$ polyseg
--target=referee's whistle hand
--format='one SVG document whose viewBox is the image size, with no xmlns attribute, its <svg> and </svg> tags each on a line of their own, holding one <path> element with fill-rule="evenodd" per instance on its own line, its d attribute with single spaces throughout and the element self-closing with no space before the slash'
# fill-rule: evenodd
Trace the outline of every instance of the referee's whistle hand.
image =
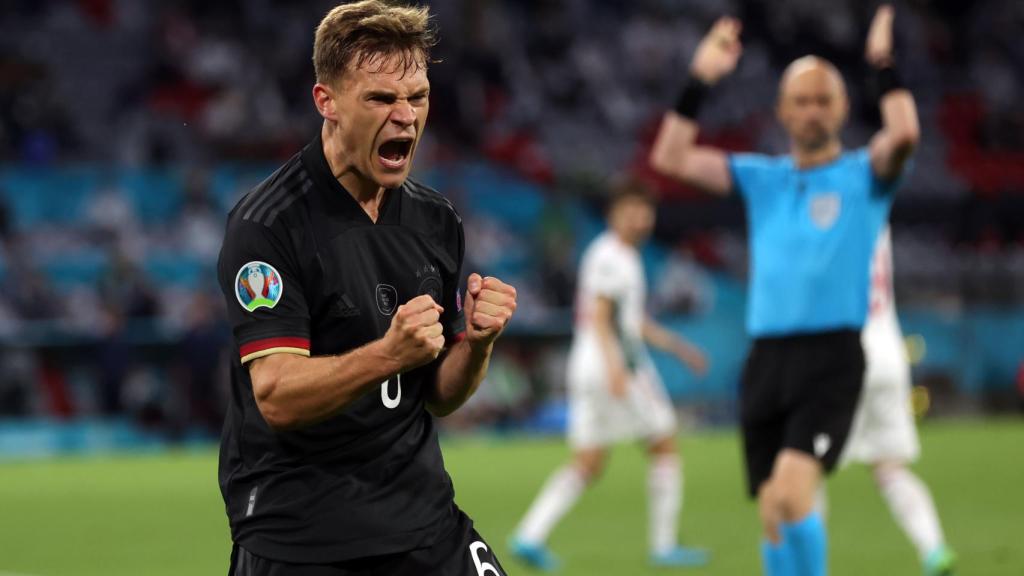
<svg viewBox="0 0 1024 576">
<path fill-rule="evenodd" d="M 391 324 L 383 339 L 403 372 L 430 362 L 437 358 L 443 349 L 445 342 L 440 316 L 444 310 L 428 295 L 421 295 L 398 307 L 392 319 Z"/>
<path fill-rule="evenodd" d="M 517 307 L 517 294 L 515 288 L 494 277 L 482 277 L 476 272 L 468 277 L 465 301 L 466 333 L 467 339 L 472 346 L 485 348 L 490 346 L 504 330 Z"/>
</svg>

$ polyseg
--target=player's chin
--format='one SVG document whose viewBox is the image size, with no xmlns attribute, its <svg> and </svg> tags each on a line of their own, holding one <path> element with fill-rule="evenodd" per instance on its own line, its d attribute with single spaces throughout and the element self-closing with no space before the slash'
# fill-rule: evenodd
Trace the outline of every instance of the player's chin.
<svg viewBox="0 0 1024 576">
<path fill-rule="evenodd" d="M 379 164 L 375 165 L 372 171 L 375 182 L 379 185 L 387 189 L 391 189 L 399 187 L 408 178 L 411 164 L 407 163 L 400 167 L 390 167 Z"/>
</svg>

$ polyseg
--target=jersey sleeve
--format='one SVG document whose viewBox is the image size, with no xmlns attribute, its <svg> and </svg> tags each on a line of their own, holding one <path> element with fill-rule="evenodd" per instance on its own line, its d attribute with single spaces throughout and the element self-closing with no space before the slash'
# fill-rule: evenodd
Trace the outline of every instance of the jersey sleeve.
<svg viewBox="0 0 1024 576">
<path fill-rule="evenodd" d="M 746 198 L 750 197 L 751 193 L 769 187 L 762 185 L 771 166 L 772 161 L 771 157 L 762 154 L 746 153 L 728 154 L 728 165 L 733 185 L 733 189 Z"/>
<path fill-rule="evenodd" d="M 277 353 L 288 353 L 310 356 L 310 316 L 295 252 L 276 230 L 256 222 L 229 223 L 218 263 L 218 278 L 226 303 L 228 318 L 242 363 Z"/>
<path fill-rule="evenodd" d="M 446 344 L 449 346 L 461 340 L 465 334 L 465 319 L 462 298 L 462 273 L 465 250 L 465 242 L 463 226 L 460 218 L 456 215 L 454 225 L 455 233 L 449 242 L 448 248 L 449 254 L 455 263 L 454 274 L 443 278 L 443 285 L 442 302 L 438 303 L 445 309 L 441 318 Z"/>
<path fill-rule="evenodd" d="M 592 256 L 586 267 L 582 279 L 588 292 L 596 296 L 601 296 L 617 301 L 622 297 L 627 289 L 627 280 L 625 274 L 627 268 L 615 252 L 602 246 Z"/>
</svg>

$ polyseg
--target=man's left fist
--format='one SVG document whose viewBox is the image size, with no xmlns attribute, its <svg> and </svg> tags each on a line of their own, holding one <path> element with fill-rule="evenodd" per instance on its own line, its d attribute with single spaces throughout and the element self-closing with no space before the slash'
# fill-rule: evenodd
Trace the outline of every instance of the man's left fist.
<svg viewBox="0 0 1024 576">
<path fill-rule="evenodd" d="M 468 277 L 464 311 L 466 320 L 466 337 L 472 347 L 490 346 L 502 332 L 516 309 L 516 289 L 494 277 L 482 277 L 474 272 Z"/>
</svg>

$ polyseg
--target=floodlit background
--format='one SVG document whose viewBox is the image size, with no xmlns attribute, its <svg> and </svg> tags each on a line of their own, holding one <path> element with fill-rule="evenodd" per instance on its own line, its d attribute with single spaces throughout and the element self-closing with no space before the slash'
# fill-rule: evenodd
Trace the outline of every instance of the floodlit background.
<svg viewBox="0 0 1024 576">
<path fill-rule="evenodd" d="M 216 451 L 232 345 L 213 271 L 228 208 L 315 135 L 320 123 L 310 98 L 312 30 L 332 2 L 243 1 L 13 0 L 0 6 L 0 575 L 223 574 L 231 546 L 216 480 Z M 727 13 L 743 19 L 744 54 L 737 72 L 715 88 L 701 116 L 702 140 L 728 149 L 786 152 L 786 139 L 771 115 L 777 80 L 788 61 L 811 52 L 837 63 L 849 84 L 853 113 L 844 137 L 851 148 L 865 144 L 879 120 L 864 92 L 863 43 L 874 3 L 836 0 L 445 0 L 430 3 L 442 36 L 433 68 L 430 122 L 413 173 L 451 198 L 465 218 L 468 271 L 497 275 L 519 288 L 520 307 L 479 394 L 443 424 L 445 454 L 460 502 L 513 573 L 530 574 L 503 552 L 505 540 L 548 473 L 568 454 L 560 435 L 565 423 L 564 374 L 578 254 L 602 228 L 600 207 L 610 178 L 627 172 L 651 180 L 659 192 L 657 234 L 644 251 L 653 313 L 709 352 L 712 369 L 700 380 L 661 355 L 657 363 L 685 422 L 686 496 L 681 525 L 685 542 L 713 549 L 713 564 L 692 574 L 755 574 L 758 569 L 756 509 L 744 499 L 735 426 L 737 381 L 748 343 L 743 328 L 748 263 L 740 199 L 713 199 L 654 177 L 643 161 L 662 113 L 673 101 L 692 50 L 713 19 Z M 1024 4 L 1015 0 L 897 2 L 897 60 L 920 108 L 923 139 L 912 174 L 892 210 L 897 301 L 912 360 L 925 457 L 917 469 L 932 487 L 949 538 L 967 575 L 1024 574 L 1024 112 Z M 645 574 L 644 462 L 635 446 L 622 446 L 601 482 L 556 531 L 550 544 L 566 560 L 566 574 Z M 918 574 L 914 552 L 889 517 L 865 470 L 851 468 L 830 481 L 833 574 Z"/>
</svg>

